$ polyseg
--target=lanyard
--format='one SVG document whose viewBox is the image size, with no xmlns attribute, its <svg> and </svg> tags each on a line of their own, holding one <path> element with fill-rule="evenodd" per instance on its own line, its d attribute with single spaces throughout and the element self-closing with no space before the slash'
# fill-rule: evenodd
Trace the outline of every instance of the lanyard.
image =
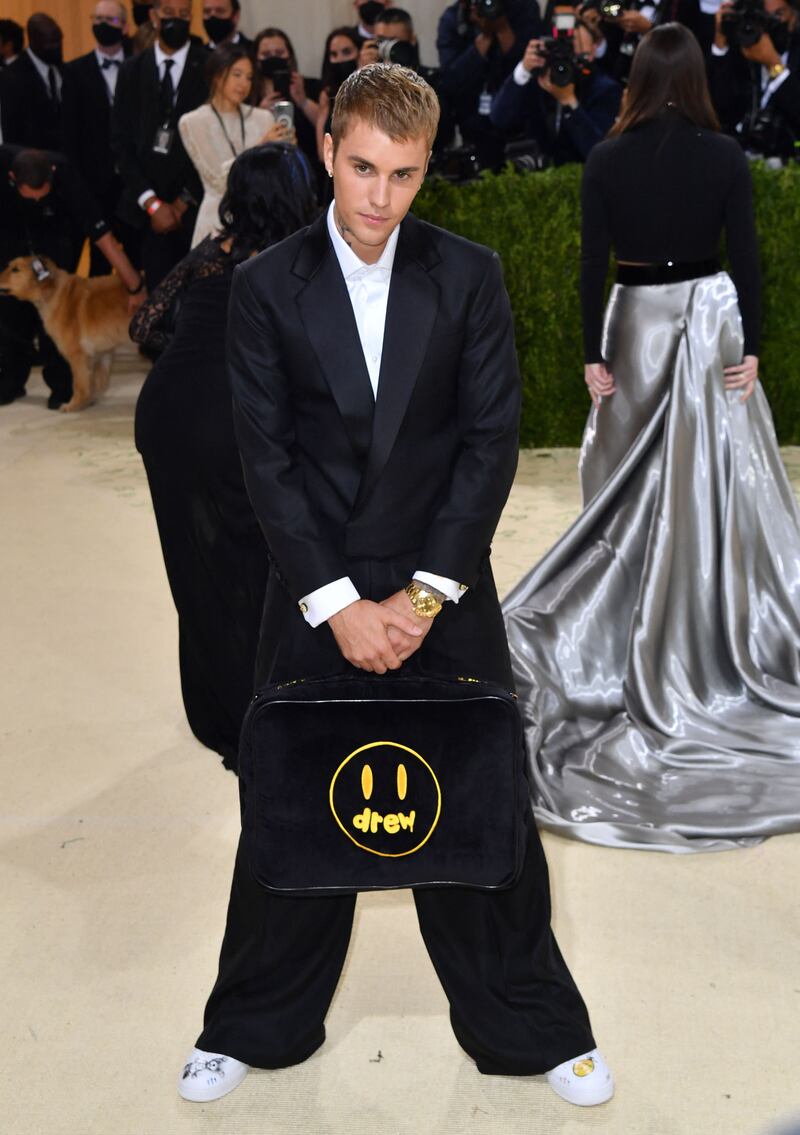
<svg viewBox="0 0 800 1135">
<path fill-rule="evenodd" d="M 228 133 L 223 120 L 216 108 L 212 102 L 211 108 L 217 119 L 227 142 L 235 159 L 238 155 L 236 149 Z M 242 150 L 245 150 L 245 127 L 244 116 L 241 107 L 237 107 L 240 122 L 242 145 Z"/>
</svg>

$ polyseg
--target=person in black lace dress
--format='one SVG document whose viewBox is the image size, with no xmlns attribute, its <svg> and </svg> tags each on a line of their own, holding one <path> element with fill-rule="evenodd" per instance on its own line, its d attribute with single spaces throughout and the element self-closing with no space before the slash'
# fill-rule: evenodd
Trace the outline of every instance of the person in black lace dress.
<svg viewBox="0 0 800 1135">
<path fill-rule="evenodd" d="M 206 238 L 169 274 L 133 319 L 130 335 L 156 361 L 143 386 L 135 412 L 135 441 L 146 468 L 171 592 L 179 615 L 179 655 L 183 700 L 191 729 L 203 744 L 222 755 L 225 766 L 236 771 L 239 730 L 252 690 L 257 637 L 268 572 L 268 551 L 247 496 L 234 435 L 225 356 L 228 299 L 235 265 L 311 222 L 317 212 L 307 170 L 291 147 L 270 143 L 242 153 L 231 168 L 227 192 L 220 207 L 221 236 Z"/>
</svg>

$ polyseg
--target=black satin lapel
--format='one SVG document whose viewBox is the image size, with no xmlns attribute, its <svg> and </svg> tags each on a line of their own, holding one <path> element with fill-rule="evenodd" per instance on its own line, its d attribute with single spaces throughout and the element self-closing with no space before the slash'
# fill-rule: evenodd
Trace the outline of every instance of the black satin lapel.
<svg viewBox="0 0 800 1135">
<path fill-rule="evenodd" d="M 297 303 L 305 330 L 344 422 L 346 430 L 357 453 L 363 457 L 369 448 L 375 407 L 374 397 L 349 294 L 333 249 L 328 247 L 317 271 L 297 296 Z"/>
<path fill-rule="evenodd" d="M 380 475 L 389 457 L 408 407 L 426 352 L 431 333 L 437 316 L 440 290 L 417 260 L 405 259 L 399 249 L 391 279 L 371 446 L 356 503 L 356 509 L 363 503 Z"/>
</svg>

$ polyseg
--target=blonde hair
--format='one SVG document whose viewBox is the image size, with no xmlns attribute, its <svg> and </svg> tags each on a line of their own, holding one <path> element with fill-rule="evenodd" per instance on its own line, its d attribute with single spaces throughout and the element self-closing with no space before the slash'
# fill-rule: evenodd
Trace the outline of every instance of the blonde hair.
<svg viewBox="0 0 800 1135">
<path fill-rule="evenodd" d="M 355 120 L 359 119 L 385 133 L 392 141 L 403 142 L 423 135 L 431 147 L 438 128 L 440 113 L 438 98 L 430 85 L 412 69 L 393 63 L 374 63 L 354 72 L 342 84 L 335 100 L 331 131 L 335 151 Z"/>
</svg>

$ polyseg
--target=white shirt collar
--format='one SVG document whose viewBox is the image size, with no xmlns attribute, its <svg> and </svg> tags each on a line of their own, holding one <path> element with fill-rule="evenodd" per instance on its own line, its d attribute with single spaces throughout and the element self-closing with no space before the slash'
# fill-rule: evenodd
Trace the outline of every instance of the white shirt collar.
<svg viewBox="0 0 800 1135">
<path fill-rule="evenodd" d="M 173 61 L 176 65 L 176 69 L 182 70 L 187 58 L 191 42 L 190 40 L 179 50 L 171 54 L 164 52 L 160 45 L 160 43 L 157 38 L 154 45 L 155 49 L 155 58 L 157 67 L 160 73 L 162 64 L 168 59 Z"/>
<path fill-rule="evenodd" d="M 98 62 L 101 67 L 104 60 L 108 59 L 111 60 L 117 60 L 121 63 L 124 62 L 124 52 L 121 46 L 115 54 L 105 54 L 101 52 L 96 48 L 94 49 L 94 53 Z"/>
<path fill-rule="evenodd" d="M 46 63 L 35 54 L 29 46 L 25 50 L 35 67 L 46 83 L 49 83 L 49 71 L 51 65 Z M 58 71 L 57 66 L 55 71 Z"/>
<path fill-rule="evenodd" d="M 327 224 L 332 243 L 345 280 L 368 275 L 373 269 L 384 269 L 390 274 L 392 270 L 399 236 L 399 225 L 395 227 L 388 239 L 380 258 L 374 265 L 368 264 L 358 256 L 342 237 L 336 225 L 334 218 L 335 201 L 330 204 L 327 216 Z"/>
</svg>

